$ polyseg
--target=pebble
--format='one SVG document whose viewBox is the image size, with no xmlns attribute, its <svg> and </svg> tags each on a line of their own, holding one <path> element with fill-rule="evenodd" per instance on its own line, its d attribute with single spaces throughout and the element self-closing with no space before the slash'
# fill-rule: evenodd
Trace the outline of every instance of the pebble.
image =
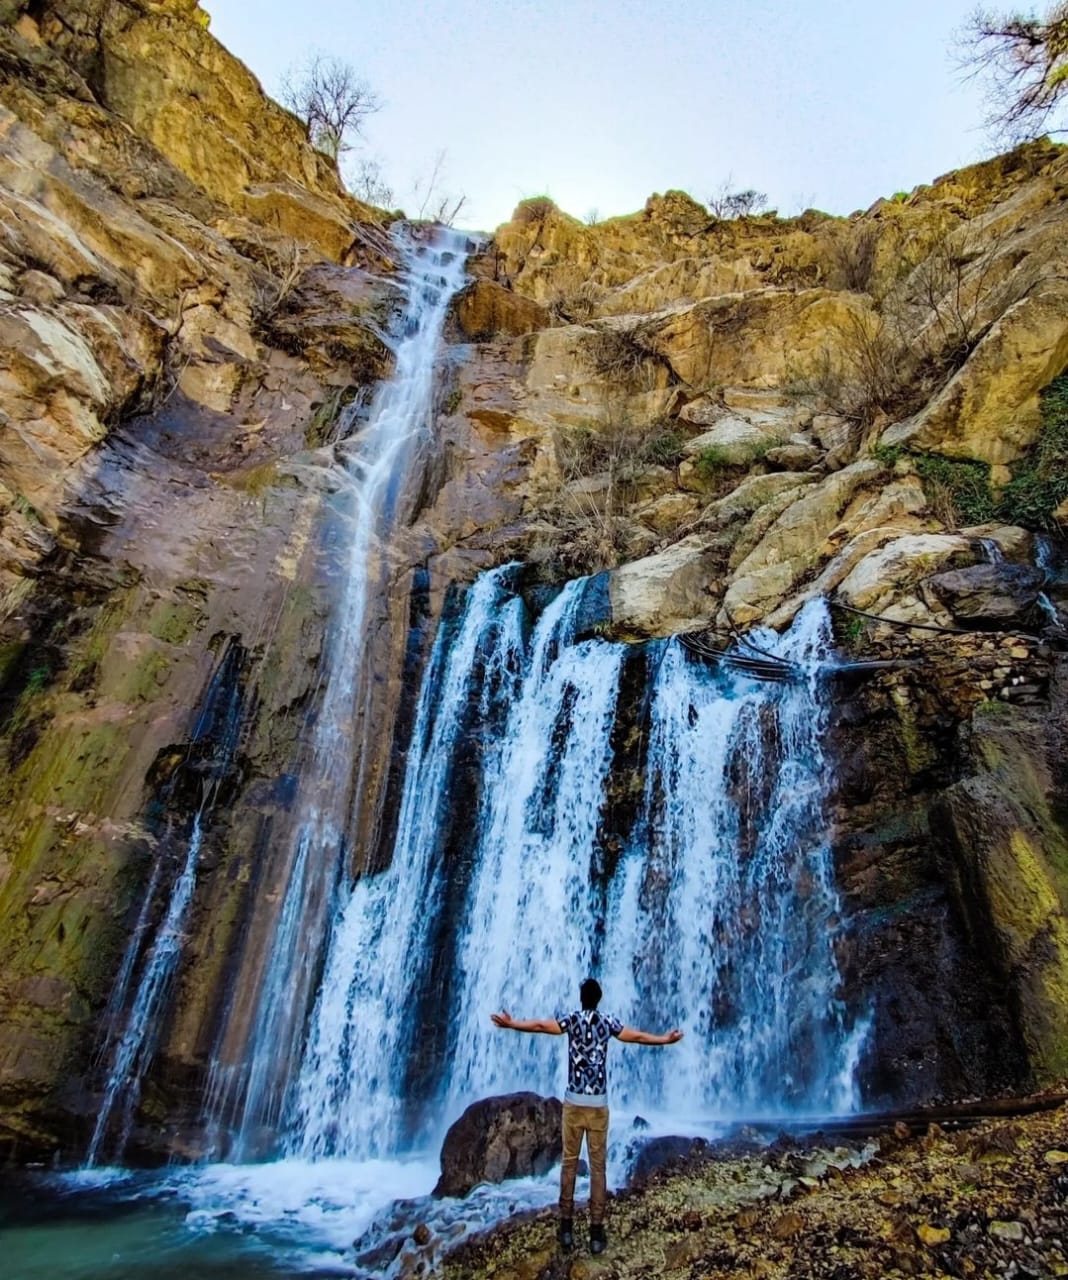
<svg viewBox="0 0 1068 1280">
<path fill-rule="evenodd" d="M 940 1228 L 928 1223 L 919 1225 L 916 1232 L 923 1244 L 930 1248 L 948 1242 L 951 1235 L 949 1228 Z"/>
<path fill-rule="evenodd" d="M 799 1213 L 791 1211 L 780 1216 L 770 1227 L 770 1233 L 774 1238 L 783 1240 L 792 1238 L 800 1235 L 804 1228 L 804 1221 Z"/>
<path fill-rule="evenodd" d="M 1045 1153 L 1044 1158 L 1047 1164 L 1058 1165 L 1068 1163 L 1068 1151 L 1057 1149 L 1051 1149 Z"/>
<path fill-rule="evenodd" d="M 1015 1221 L 1006 1221 L 994 1220 L 989 1225 L 988 1230 L 991 1236 L 1010 1241 L 1022 1241 L 1024 1237 L 1024 1229 L 1022 1223 Z"/>
</svg>

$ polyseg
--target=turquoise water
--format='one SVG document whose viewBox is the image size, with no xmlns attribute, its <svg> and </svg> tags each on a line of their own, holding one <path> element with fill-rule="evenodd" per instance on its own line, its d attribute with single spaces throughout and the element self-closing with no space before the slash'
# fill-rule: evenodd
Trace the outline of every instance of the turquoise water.
<svg viewBox="0 0 1068 1280">
<path fill-rule="evenodd" d="M 6 1280 L 206 1280 L 381 1275 L 385 1265 L 373 1258 L 361 1264 L 357 1256 L 384 1244 L 387 1258 L 408 1250 L 432 1260 L 446 1244 L 518 1210 L 549 1204 L 557 1192 L 553 1176 L 479 1189 L 465 1200 L 433 1200 L 429 1195 L 438 1174 L 437 1160 L 415 1159 L 384 1161 L 288 1161 L 243 1165 L 215 1165 L 134 1172 L 108 1169 L 61 1174 L 21 1174 L 0 1182 L 0 1275 Z M 419 1222 L 431 1227 L 432 1244 L 419 1251 L 410 1237 Z"/>
</svg>

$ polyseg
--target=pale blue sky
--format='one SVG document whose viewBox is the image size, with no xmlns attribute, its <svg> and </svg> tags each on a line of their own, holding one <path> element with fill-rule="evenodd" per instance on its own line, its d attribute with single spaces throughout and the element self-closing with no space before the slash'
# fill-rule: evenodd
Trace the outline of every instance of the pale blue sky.
<svg viewBox="0 0 1068 1280">
<path fill-rule="evenodd" d="M 276 93 L 284 68 L 314 48 L 342 56 L 357 67 L 386 102 L 367 127 L 367 150 L 379 156 L 409 213 L 413 179 L 430 171 L 436 151 L 447 149 L 446 182 L 469 197 L 462 224 L 492 230 L 524 196 L 547 191 L 564 209 L 580 217 L 595 207 L 602 217 L 637 210 L 651 192 L 680 187 L 705 200 L 729 175 L 735 185 L 764 189 L 783 215 L 810 205 L 843 214 L 992 152 L 980 126 L 982 106 L 977 86 L 961 84 L 948 46 L 975 0 L 901 0 L 891 5 L 864 0 L 693 0 L 689 4 L 632 0 L 319 0 L 301 6 L 286 0 L 205 0 L 214 33 Z"/>
</svg>

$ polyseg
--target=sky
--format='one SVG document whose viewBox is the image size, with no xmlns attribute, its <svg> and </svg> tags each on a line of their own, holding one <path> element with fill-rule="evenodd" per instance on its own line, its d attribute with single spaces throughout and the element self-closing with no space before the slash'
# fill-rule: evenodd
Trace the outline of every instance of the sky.
<svg viewBox="0 0 1068 1280">
<path fill-rule="evenodd" d="M 650 194 L 680 187 L 703 201 L 723 187 L 755 187 L 785 216 L 811 206 L 842 215 L 994 152 L 983 127 L 980 86 L 962 81 L 951 43 L 976 0 L 795 0 L 419 0 L 317 0 L 305 6 L 284 0 L 201 0 L 212 17 L 211 30 L 277 96 L 286 69 L 317 50 L 351 62 L 384 101 L 365 129 L 365 153 L 379 160 L 395 191 L 395 203 L 413 214 L 414 190 L 444 151 L 441 188 L 468 198 L 459 223 L 488 231 L 507 219 L 519 199 L 545 193 L 572 215 L 608 217 L 641 209 Z"/>
</svg>

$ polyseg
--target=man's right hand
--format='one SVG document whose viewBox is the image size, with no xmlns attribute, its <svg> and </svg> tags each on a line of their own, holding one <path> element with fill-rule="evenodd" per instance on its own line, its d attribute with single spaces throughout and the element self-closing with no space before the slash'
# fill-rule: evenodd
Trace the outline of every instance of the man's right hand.
<svg viewBox="0 0 1068 1280">
<path fill-rule="evenodd" d="M 510 1014 L 506 1009 L 491 1015 L 491 1019 L 495 1026 L 502 1029 L 513 1029 L 513 1020 Z"/>
<path fill-rule="evenodd" d="M 676 1043 L 682 1039 L 684 1035 L 683 1030 L 676 1028 L 667 1033 L 665 1039 L 665 1044 L 672 1044 Z"/>
</svg>

